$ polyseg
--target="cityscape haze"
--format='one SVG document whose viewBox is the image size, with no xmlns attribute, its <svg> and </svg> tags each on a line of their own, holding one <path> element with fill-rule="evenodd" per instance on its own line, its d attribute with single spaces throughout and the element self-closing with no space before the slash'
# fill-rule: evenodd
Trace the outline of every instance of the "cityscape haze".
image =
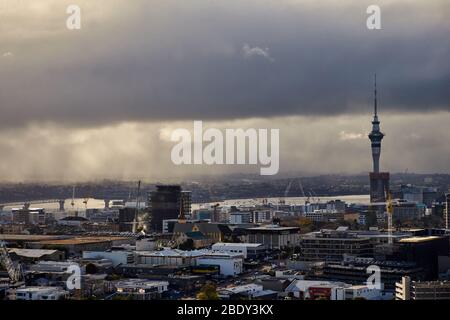
<svg viewBox="0 0 450 320">
<path fill-rule="evenodd" d="M 111 301 L 110 311 L 123 300 L 146 301 L 148 310 L 186 317 L 251 316 L 286 317 L 306 305 L 304 300 L 346 301 L 353 306 L 360 300 L 450 300 L 450 70 L 450 7 L 447 0 L 418 1 L 314 0 L 138 0 L 132 1 L 66 0 L 0 1 L 0 302 L 35 300 L 64 300 L 73 308 L 72 301 Z"/>
</svg>

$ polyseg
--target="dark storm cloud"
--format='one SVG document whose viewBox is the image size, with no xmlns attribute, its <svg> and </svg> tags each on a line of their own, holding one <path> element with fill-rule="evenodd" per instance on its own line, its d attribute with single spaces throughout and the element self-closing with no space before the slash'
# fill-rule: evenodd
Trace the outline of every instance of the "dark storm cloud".
<svg viewBox="0 0 450 320">
<path fill-rule="evenodd" d="M 213 1 L 137 1 L 132 5 L 124 0 L 103 4 L 79 1 L 83 10 L 82 31 L 65 31 L 65 1 L 49 1 L 48 10 L 25 11 L 3 22 L 4 31 L 0 36 L 3 44 L 0 59 L 0 100 L 2 113 L 0 123 L 3 127 L 45 121 L 86 126 L 136 120 L 145 121 L 189 119 L 226 119 L 296 115 L 332 115 L 370 112 L 372 97 L 372 79 L 374 71 L 378 73 L 381 110 L 429 112 L 439 110 L 450 110 L 450 38 L 449 7 L 447 1 L 377 1 L 382 9 L 382 30 L 369 31 L 366 27 L 368 1 L 324 1 L 319 5 L 312 1 L 267 0 Z M 23 26 L 17 32 L 17 24 Z"/>
</svg>

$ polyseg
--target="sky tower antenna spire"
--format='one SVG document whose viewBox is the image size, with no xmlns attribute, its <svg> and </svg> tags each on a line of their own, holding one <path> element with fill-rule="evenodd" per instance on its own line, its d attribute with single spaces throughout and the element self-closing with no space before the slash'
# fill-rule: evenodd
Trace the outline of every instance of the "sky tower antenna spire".
<svg viewBox="0 0 450 320">
<path fill-rule="evenodd" d="M 377 81 L 376 72 L 374 75 L 374 117 L 377 118 Z"/>
</svg>

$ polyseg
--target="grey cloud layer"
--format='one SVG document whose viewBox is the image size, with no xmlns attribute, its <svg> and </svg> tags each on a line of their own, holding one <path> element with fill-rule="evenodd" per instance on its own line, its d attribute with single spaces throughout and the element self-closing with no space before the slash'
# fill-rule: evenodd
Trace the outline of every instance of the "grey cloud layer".
<svg viewBox="0 0 450 320">
<path fill-rule="evenodd" d="M 170 159 L 170 151 L 174 144 L 170 139 L 171 131 L 177 128 L 192 129 L 192 121 L 171 121 L 162 123 L 128 123 L 100 128 L 88 129 L 84 128 L 76 129 L 51 125 L 45 128 L 33 125 L 24 129 L 12 129 L 4 131 L 0 138 L 0 150 L 2 150 L 2 160 L 0 164 L 0 177 L 4 180 L 20 181 L 37 180 L 74 180 L 78 181 L 109 178 L 122 179 L 147 179 L 152 181 L 181 180 L 206 175 L 234 173 L 248 173 L 259 174 L 259 165 L 244 166 L 216 165 L 187 165 L 175 166 Z M 370 144 L 367 137 L 369 116 L 348 116 L 312 118 L 295 116 L 264 119 L 253 119 L 215 122 L 211 121 L 204 122 L 204 127 L 213 127 L 223 130 L 227 128 L 280 128 L 280 173 L 295 172 L 302 174 L 333 173 L 356 174 L 367 172 L 371 167 Z M 432 114 L 385 115 L 382 124 L 383 131 L 387 134 L 383 142 L 381 161 L 381 169 L 393 172 L 404 172 L 407 168 L 410 172 L 439 173 L 448 173 L 448 164 L 450 160 L 449 132 L 450 112 Z"/>
<path fill-rule="evenodd" d="M 45 121 L 87 126 L 127 121 L 152 121 L 186 119 L 229 119 L 294 115 L 331 115 L 369 112 L 371 104 L 372 74 L 377 71 L 379 78 L 381 110 L 422 111 L 450 110 L 450 36 L 450 7 L 447 0 L 421 1 L 377 1 L 382 9 L 382 31 L 368 31 L 365 26 L 367 1 L 321 1 L 319 6 L 315 1 L 273 0 L 204 0 L 124 1 L 78 1 L 82 9 L 82 31 L 65 30 L 65 8 L 71 1 L 44 0 L 39 2 L 25 1 L 15 9 L 4 10 L 0 22 L 0 92 L 1 114 L 0 123 L 3 127 Z"/>
</svg>

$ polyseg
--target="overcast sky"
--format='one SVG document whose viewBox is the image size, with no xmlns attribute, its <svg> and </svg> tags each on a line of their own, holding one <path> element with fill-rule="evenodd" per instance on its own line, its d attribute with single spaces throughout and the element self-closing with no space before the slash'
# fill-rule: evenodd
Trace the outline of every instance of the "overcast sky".
<svg viewBox="0 0 450 320">
<path fill-rule="evenodd" d="M 223 129 L 232 127 L 280 128 L 280 171 L 296 171 L 307 174 L 322 173 L 360 173 L 370 170 L 370 150 L 367 136 L 370 126 L 373 98 L 373 74 L 377 72 L 381 126 L 385 134 L 381 162 L 382 170 L 450 173 L 450 62 L 450 3 L 446 0 L 421 1 L 417 0 L 322 0 L 107 0 L 1 0 L 0 8 L 0 180 L 87 180 L 100 178 L 141 179 L 188 178 L 199 173 L 259 172 L 259 167 L 175 167 L 170 160 L 170 130 L 180 127 L 192 128 L 192 120 L 202 120 L 209 126 Z M 81 6 L 81 30 L 68 30 L 66 8 L 70 3 Z M 367 7 L 372 4 L 380 5 L 382 30 L 366 29 Z"/>
</svg>

